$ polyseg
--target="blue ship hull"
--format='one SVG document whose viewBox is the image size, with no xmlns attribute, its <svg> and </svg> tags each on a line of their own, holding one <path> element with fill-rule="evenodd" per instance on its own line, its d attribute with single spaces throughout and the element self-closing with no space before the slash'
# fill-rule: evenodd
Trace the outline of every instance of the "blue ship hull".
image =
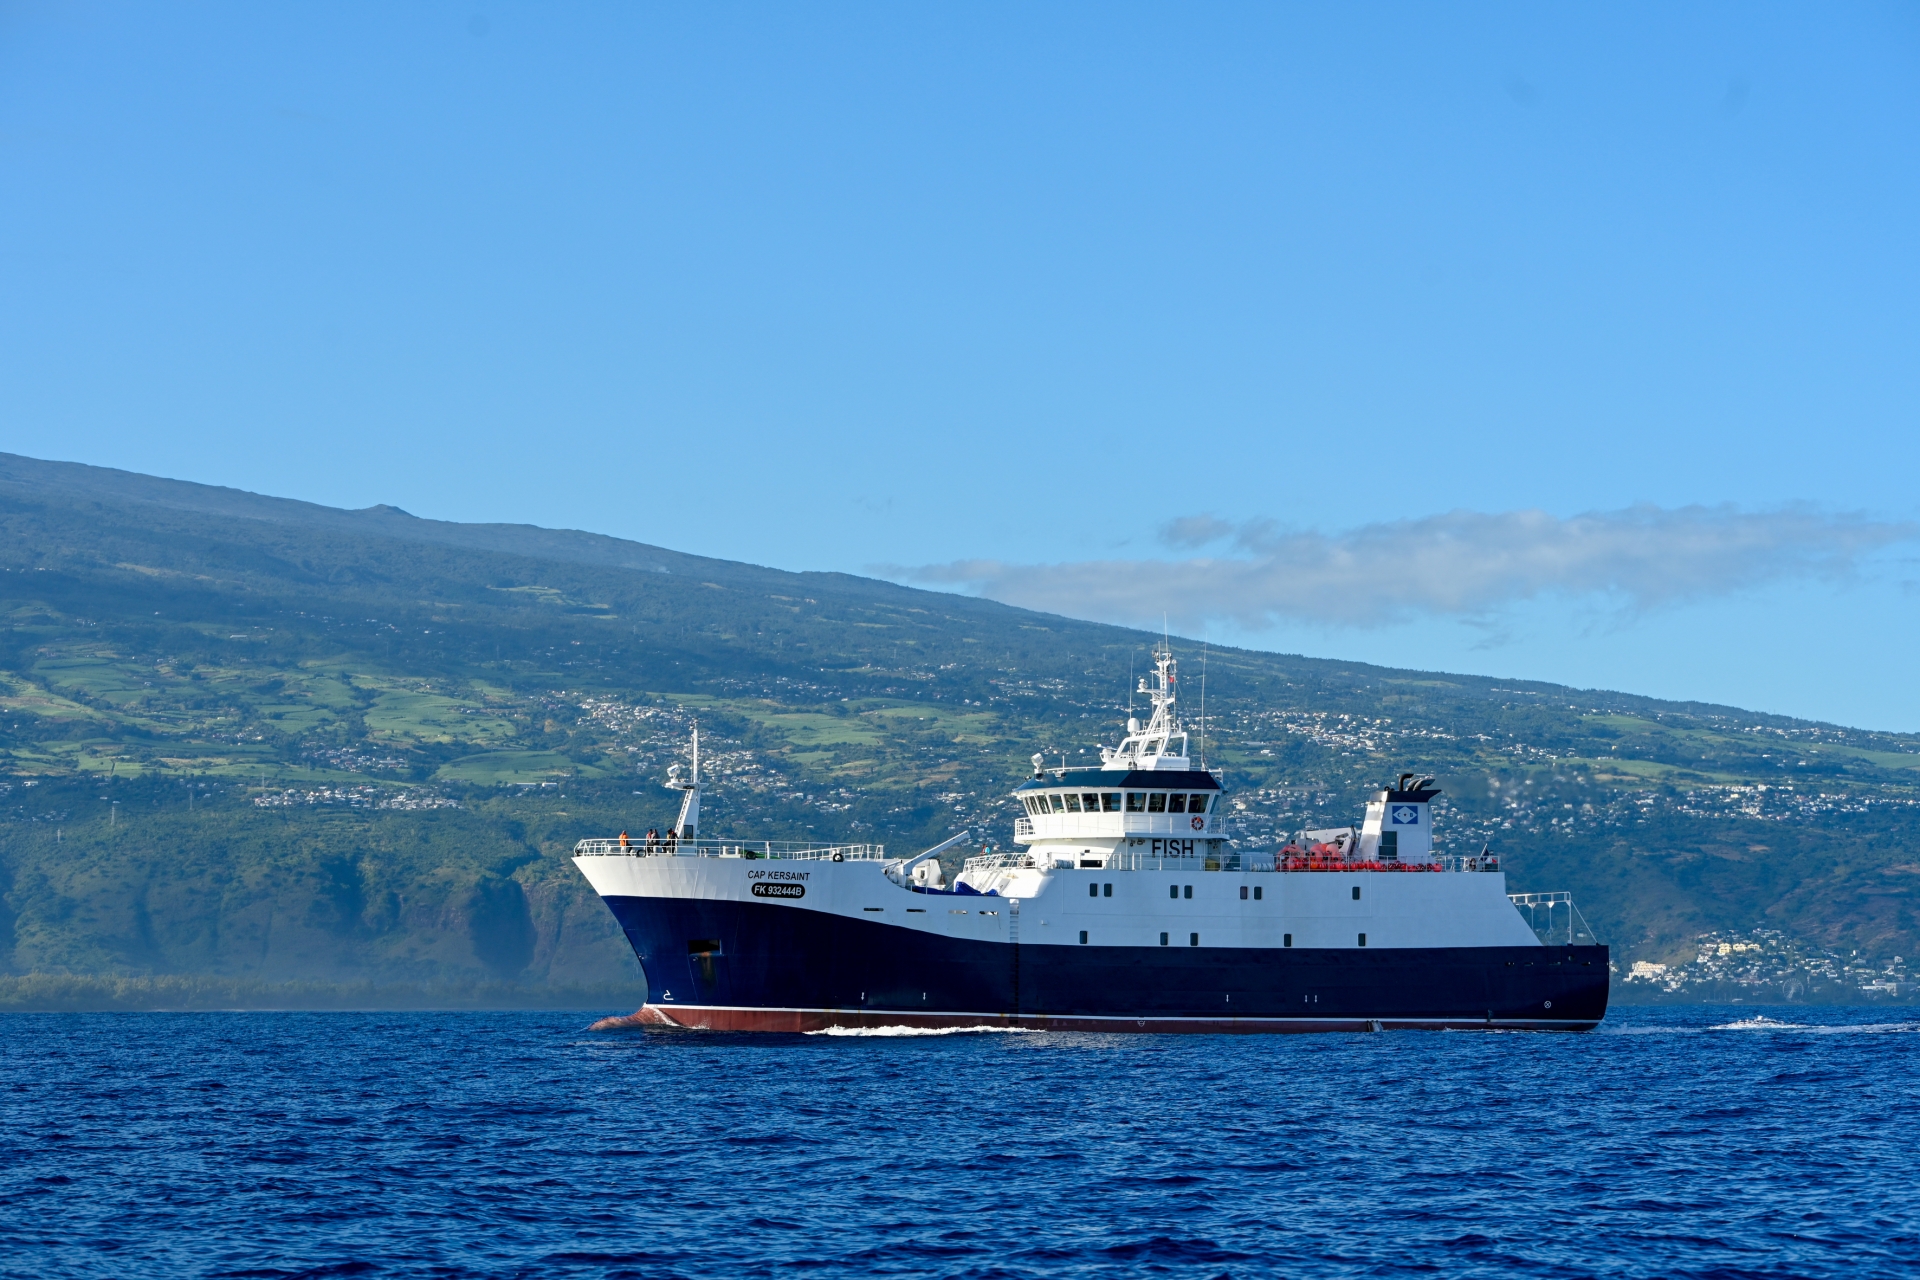
<svg viewBox="0 0 1920 1280">
<path fill-rule="evenodd" d="M 1296 1031 L 1409 1027 L 1587 1030 L 1604 1017 L 1609 991 L 1609 952 L 1605 946 L 1311 949 L 1085 946 L 977 941 L 780 905 L 708 899 L 606 897 L 646 973 L 649 1004 L 632 1018 L 609 1021 L 736 1030 L 812 1031 L 837 1026 L 1012 1026 L 1109 1031 Z"/>
</svg>

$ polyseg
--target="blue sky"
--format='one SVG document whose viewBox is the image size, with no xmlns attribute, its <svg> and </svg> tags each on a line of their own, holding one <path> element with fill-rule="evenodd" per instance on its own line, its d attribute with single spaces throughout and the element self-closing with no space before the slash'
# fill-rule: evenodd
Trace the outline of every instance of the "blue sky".
<svg viewBox="0 0 1920 1280">
<path fill-rule="evenodd" d="M 1881 728 L 1920 729 L 1920 499 L 1920 10 L 1911 5 L 223 5 L 61 4 L 0 10 L 0 447 L 356 507 L 387 501 L 424 516 L 579 527 L 781 568 L 863 571 L 1116 621 L 1157 621 L 1259 647 L 1700 698 Z"/>
</svg>

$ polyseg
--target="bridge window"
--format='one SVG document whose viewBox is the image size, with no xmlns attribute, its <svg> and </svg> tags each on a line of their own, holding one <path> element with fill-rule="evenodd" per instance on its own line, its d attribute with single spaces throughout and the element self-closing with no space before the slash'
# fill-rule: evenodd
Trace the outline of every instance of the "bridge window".
<svg viewBox="0 0 1920 1280">
<path fill-rule="evenodd" d="M 1039 816 L 1047 811 L 1044 797 L 1036 797 L 1030 796 L 1025 798 L 1025 803 L 1030 815 Z"/>
<path fill-rule="evenodd" d="M 1066 811 L 1070 813 L 1081 813 L 1080 797 L 1075 793 L 1066 793 L 1064 799 Z"/>
<path fill-rule="evenodd" d="M 1187 812 L 1196 814 L 1208 812 L 1209 796 L 1205 794 L 1195 794 L 1188 797 Z"/>
<path fill-rule="evenodd" d="M 1119 812 L 1121 807 L 1121 793 L 1102 793 L 1101 798 L 1103 812 Z"/>
<path fill-rule="evenodd" d="M 1168 796 L 1167 811 L 1173 813 L 1185 812 L 1185 795 L 1181 793 L 1173 793 Z"/>
<path fill-rule="evenodd" d="M 1065 806 L 1062 798 L 1058 793 L 1053 793 L 1048 796 L 1051 806 L 1051 811 L 1056 814 L 1065 812 Z"/>
<path fill-rule="evenodd" d="M 1379 848 L 1379 858 L 1384 861 L 1397 861 L 1398 854 L 1397 849 L 1398 831 L 1386 831 L 1381 834 Z"/>
<path fill-rule="evenodd" d="M 1125 811 L 1132 813 L 1144 812 L 1146 793 L 1138 792 L 1126 793 Z"/>
<path fill-rule="evenodd" d="M 1166 793 L 1154 792 L 1147 795 L 1147 812 L 1152 813 L 1166 812 Z"/>
<path fill-rule="evenodd" d="M 1091 813 L 1100 811 L 1100 797 L 1095 793 L 1084 793 L 1081 797 L 1085 811 Z"/>
</svg>

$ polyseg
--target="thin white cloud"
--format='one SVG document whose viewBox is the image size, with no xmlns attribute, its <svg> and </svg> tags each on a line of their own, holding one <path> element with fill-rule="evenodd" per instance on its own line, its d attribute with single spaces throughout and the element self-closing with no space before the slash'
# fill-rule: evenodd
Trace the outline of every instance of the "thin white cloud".
<svg viewBox="0 0 1920 1280">
<path fill-rule="evenodd" d="M 1510 605 L 1546 595 L 1599 599 L 1631 613 L 1718 596 L 1790 579 L 1847 577 L 1877 550 L 1920 536 L 1920 526 L 1822 512 L 1805 504 L 1758 512 L 1702 505 L 1670 509 L 1643 505 L 1561 518 L 1537 510 L 1489 514 L 1464 510 L 1364 526 L 1337 534 L 1284 529 L 1270 520 L 1233 524 L 1205 515 L 1172 520 L 1159 531 L 1169 548 L 1192 551 L 1223 543 L 1223 554 L 1182 559 L 1113 560 L 1034 565 L 978 560 L 891 570 L 889 577 L 953 586 L 1003 602 L 1070 616 L 1137 624 L 1157 623 L 1164 612 L 1189 623 L 1215 618 L 1251 630 L 1293 621 L 1368 628 L 1429 616 L 1488 620 Z"/>
</svg>

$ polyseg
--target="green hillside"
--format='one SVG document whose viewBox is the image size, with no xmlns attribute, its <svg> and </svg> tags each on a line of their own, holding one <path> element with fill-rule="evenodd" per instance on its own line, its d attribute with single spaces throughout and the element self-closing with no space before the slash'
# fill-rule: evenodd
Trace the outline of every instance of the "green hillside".
<svg viewBox="0 0 1920 1280">
<path fill-rule="evenodd" d="M 1012 833 L 1007 791 L 1035 750 L 1075 758 L 1114 732 L 1149 636 L 845 575 L 780 573 L 577 532 L 422 521 L 389 507 L 352 512 L 113 471 L 0 456 L 0 972 L 0 1002 L 534 1000 L 617 1003 L 633 994 L 634 961 L 564 855 L 577 837 L 668 824 L 673 799 L 656 784 L 697 718 L 706 747 L 708 833 L 785 837 L 855 835 L 914 850 L 963 826 L 996 843 Z M 1669 997 L 1789 982 L 1785 969 L 1749 980 L 1702 956 L 1702 936 L 1793 960 L 1802 995 L 1901 992 L 1920 899 L 1920 739 L 1628 695 L 1229 650 L 1207 653 L 1208 755 L 1237 797 L 1240 842 L 1257 848 L 1288 829 L 1353 820 L 1363 793 L 1406 768 L 1439 774 L 1448 791 L 1438 834 L 1452 851 L 1501 851 L 1515 889 L 1569 889 L 1620 959 L 1670 966 L 1647 991 Z M 1178 642 L 1190 678 L 1202 663 L 1199 646 Z"/>
</svg>

